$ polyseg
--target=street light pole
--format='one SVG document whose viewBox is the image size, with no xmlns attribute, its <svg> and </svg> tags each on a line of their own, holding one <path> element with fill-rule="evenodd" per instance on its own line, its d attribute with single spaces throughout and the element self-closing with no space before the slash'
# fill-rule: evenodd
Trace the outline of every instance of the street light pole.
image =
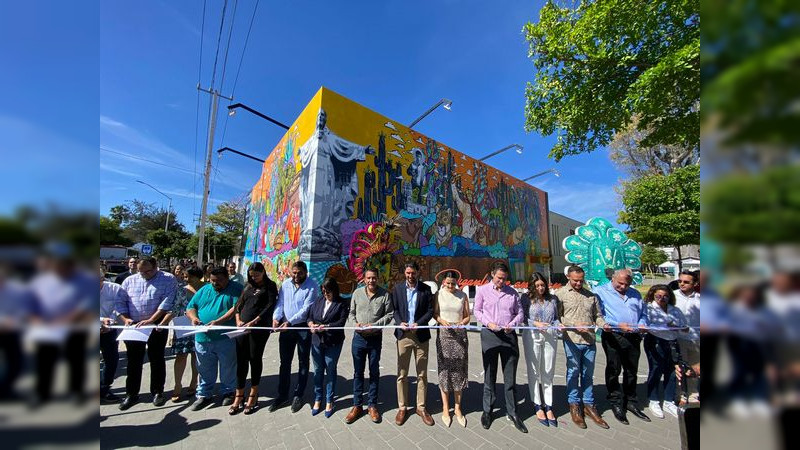
<svg viewBox="0 0 800 450">
<path fill-rule="evenodd" d="M 479 159 L 480 162 L 484 161 L 489 158 L 504 152 L 512 148 L 516 147 L 517 149 L 517 153 L 522 154 L 523 148 L 523 146 L 515 143 L 500 149 L 485 156 Z"/>
<path fill-rule="evenodd" d="M 228 111 L 229 116 L 234 116 L 237 108 L 241 108 L 248 111 L 285 129 L 288 130 L 289 126 L 258 111 L 248 106 L 241 103 L 236 103 L 228 106 L 229 113 Z"/>
<path fill-rule="evenodd" d="M 169 222 L 171 209 L 172 205 L 172 198 L 168 196 L 150 184 L 140 180 L 136 180 L 137 182 L 145 185 L 149 187 L 165 197 L 169 200 L 169 204 L 167 212 L 165 227 L 165 232 L 168 231 Z"/>
<path fill-rule="evenodd" d="M 451 110 L 452 101 L 443 97 L 440 101 L 435 104 L 424 113 L 411 123 L 408 127 L 410 129 L 412 128 L 425 117 L 428 115 L 441 105 L 447 110 Z"/>
<path fill-rule="evenodd" d="M 254 160 L 263 163 L 266 161 L 264 160 L 256 157 L 239 151 L 226 146 L 217 150 L 217 153 L 221 155 L 223 152 L 228 151 Z"/>
<path fill-rule="evenodd" d="M 522 180 L 524 182 L 525 182 L 537 177 L 542 176 L 549 173 L 553 173 L 556 177 L 560 177 L 560 173 L 557 169 L 553 168 L 551 168 L 533 175 Z"/>
</svg>

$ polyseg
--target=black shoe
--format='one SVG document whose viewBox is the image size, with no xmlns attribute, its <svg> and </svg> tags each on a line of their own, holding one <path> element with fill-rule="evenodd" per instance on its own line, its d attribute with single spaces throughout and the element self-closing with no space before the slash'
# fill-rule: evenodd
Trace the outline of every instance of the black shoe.
<svg viewBox="0 0 800 450">
<path fill-rule="evenodd" d="M 153 405 L 157 407 L 161 407 L 165 404 L 167 399 L 166 398 L 163 393 L 156 393 L 153 398 Z"/>
<path fill-rule="evenodd" d="M 103 395 L 101 395 L 101 401 L 108 403 L 116 403 L 120 401 L 119 397 L 111 392 L 107 392 Z"/>
<path fill-rule="evenodd" d="M 192 411 L 198 411 L 204 408 L 213 403 L 213 399 L 210 397 L 199 397 L 194 403 L 191 408 Z"/>
<path fill-rule="evenodd" d="M 234 395 L 235 394 L 231 393 L 223 396 L 222 401 L 222 406 L 229 406 L 233 404 L 234 399 Z"/>
<path fill-rule="evenodd" d="M 630 404 L 627 405 L 627 410 L 631 412 L 633 415 L 642 420 L 646 422 L 651 422 L 651 419 L 641 410 L 634 405 Z"/>
<path fill-rule="evenodd" d="M 297 412 L 303 407 L 303 402 L 301 398 L 302 397 L 294 397 L 293 401 L 292 402 L 291 409 L 292 413 L 296 413 Z"/>
<path fill-rule="evenodd" d="M 269 406 L 268 411 L 270 412 L 274 412 L 285 405 L 288 401 L 287 399 L 283 398 L 278 398 Z"/>
<path fill-rule="evenodd" d="M 521 419 L 517 416 L 507 415 L 507 419 L 512 422 L 517 430 L 523 433 L 528 433 L 528 430 Z"/>
<path fill-rule="evenodd" d="M 481 423 L 483 428 L 488 430 L 490 428 L 492 421 L 492 417 L 490 413 L 484 412 L 481 417 Z"/>
<path fill-rule="evenodd" d="M 125 397 L 121 404 L 119 405 L 119 409 L 123 411 L 128 409 L 137 403 L 138 403 L 139 399 L 138 395 L 132 396 L 130 395 Z"/>
<path fill-rule="evenodd" d="M 622 407 L 616 405 L 612 405 L 611 409 L 612 409 L 613 414 L 618 421 L 628 426 L 629 422 L 627 419 L 625 410 L 621 408 Z"/>
</svg>

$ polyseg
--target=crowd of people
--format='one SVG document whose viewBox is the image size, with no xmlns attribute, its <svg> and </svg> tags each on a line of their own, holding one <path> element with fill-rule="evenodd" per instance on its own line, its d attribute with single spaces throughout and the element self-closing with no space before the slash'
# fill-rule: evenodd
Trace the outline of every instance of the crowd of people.
<svg viewBox="0 0 800 450">
<path fill-rule="evenodd" d="M 313 400 L 310 414 L 330 417 L 334 411 L 338 361 L 347 337 L 342 327 L 352 325 L 353 401 L 344 421 L 349 424 L 365 415 L 376 424 L 383 419 L 378 407 L 381 355 L 385 326 L 392 326 L 397 354 L 397 425 L 402 425 L 415 413 L 426 426 L 435 424 L 426 402 L 432 322 L 437 325 L 435 342 L 443 425 L 468 423 L 460 402 L 468 383 L 468 326 L 473 315 L 479 323 L 483 378 L 481 425 L 488 430 L 492 424 L 498 366 L 502 370 L 506 417 L 520 432 L 528 432 L 517 411 L 516 377 L 521 337 L 531 401 L 539 424 L 556 428 L 559 423 L 553 408 L 554 367 L 560 336 L 567 361 L 566 384 L 570 418 L 577 427 L 586 428 L 586 417 L 602 428 L 610 428 L 597 408 L 593 393 L 596 341 L 599 335 L 606 357 L 605 384 L 614 418 L 627 425 L 627 413 L 650 422 L 637 397 L 637 371 L 642 347 L 649 363 L 647 386 L 650 414 L 663 419 L 665 412 L 676 417 L 680 401 L 698 401 L 697 383 L 687 383 L 679 394 L 676 379 L 689 380 L 699 371 L 699 299 L 697 273 L 685 272 L 679 276 L 679 288 L 674 291 L 665 285 L 654 285 L 644 297 L 631 286 L 632 273 L 625 269 L 614 272 L 609 282 L 590 290 L 579 265 L 568 268 L 568 284 L 553 291 L 542 273 L 533 273 L 527 293 L 521 295 L 508 284 L 510 271 L 503 262 L 492 265 L 490 282 L 477 288 L 472 311 L 467 295 L 458 287 L 458 273 L 445 272 L 437 293 L 419 279 L 419 267 L 413 261 L 404 264 L 404 280 L 389 290 L 378 283 L 378 270 L 366 269 L 362 285 L 347 300 L 340 295 L 338 282 L 328 277 L 319 285 L 309 277 L 306 263 L 297 260 L 291 267 L 291 276 L 277 286 L 259 262 L 248 266 L 246 279 L 237 273 L 235 263 L 224 267 L 175 267 L 171 273 L 160 270 L 154 258 L 131 261 L 130 273 L 122 274 L 121 286 L 104 280 L 101 284 L 101 348 L 104 360 L 100 394 L 104 401 L 118 402 L 122 411 L 139 402 L 144 354 L 150 362 L 149 389 L 154 406 L 164 406 L 168 325 L 175 317 L 186 316 L 192 325 L 212 327 L 207 331 L 172 339 L 170 350 L 175 356 L 173 402 L 183 401 L 183 378 L 188 359 L 192 363 L 187 395 L 196 397 L 191 409 L 195 411 L 208 407 L 218 395 L 230 415 L 255 413 L 258 409 L 263 353 L 271 335 L 277 332 L 280 360 L 277 388 L 268 412 L 289 406 L 294 414 L 303 408 L 305 392 L 313 361 Z M 137 327 L 155 325 L 146 341 L 124 341 L 128 362 L 123 400 L 110 392 L 118 360 L 116 339 L 120 329 L 113 324 Z M 412 355 L 416 378 L 416 400 L 407 396 Z M 229 337 L 230 328 L 214 329 L 215 325 L 237 326 L 244 331 Z M 298 359 L 298 372 L 292 389 L 292 362 Z"/>
</svg>

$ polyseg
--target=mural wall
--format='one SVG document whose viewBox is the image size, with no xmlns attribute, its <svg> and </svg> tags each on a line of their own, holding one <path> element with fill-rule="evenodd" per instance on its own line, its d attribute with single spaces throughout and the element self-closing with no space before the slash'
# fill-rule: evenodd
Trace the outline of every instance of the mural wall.
<svg viewBox="0 0 800 450">
<path fill-rule="evenodd" d="M 262 260 L 275 276 L 286 270 L 286 264 L 299 257 L 309 263 L 312 277 L 320 279 L 327 274 L 336 275 L 343 290 L 356 284 L 358 261 L 381 266 L 385 278 L 400 279 L 402 263 L 412 258 L 420 263 L 423 278 L 430 279 L 440 270 L 451 267 L 459 269 L 465 278 L 482 278 L 493 261 L 500 260 L 510 263 L 513 279 L 527 278 L 534 269 L 545 273 L 549 255 L 546 193 L 486 165 L 322 87 L 266 161 L 261 178 L 253 190 L 245 263 Z"/>
</svg>

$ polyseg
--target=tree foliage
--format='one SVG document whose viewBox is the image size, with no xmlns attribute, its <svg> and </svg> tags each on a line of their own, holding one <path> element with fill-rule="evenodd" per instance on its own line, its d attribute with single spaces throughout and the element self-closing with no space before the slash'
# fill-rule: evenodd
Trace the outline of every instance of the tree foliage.
<svg viewBox="0 0 800 450">
<path fill-rule="evenodd" d="M 650 132 L 640 130 L 638 117 L 634 117 L 632 121 L 623 129 L 617 132 L 609 145 L 609 156 L 617 168 L 633 178 L 649 175 L 667 175 L 679 168 L 698 163 L 700 155 L 698 147 L 686 148 L 675 145 L 667 145 L 659 144 L 652 146 L 646 146 L 641 143 Z"/>
<path fill-rule="evenodd" d="M 133 244 L 133 241 L 126 237 L 122 228 L 115 220 L 105 216 L 100 216 L 99 222 L 100 228 L 100 245 L 111 244 L 129 246 Z"/>
<path fill-rule="evenodd" d="M 165 232 L 162 228 L 148 232 L 146 239 L 149 244 L 153 245 L 153 255 L 159 259 L 186 258 L 192 256 L 190 252 L 190 242 L 194 239 L 192 235 L 184 231 L 176 231 L 170 230 Z"/>
<path fill-rule="evenodd" d="M 534 63 L 535 80 L 526 87 L 526 130 L 546 135 L 557 134 L 557 141 L 549 155 L 557 161 L 565 156 L 589 152 L 608 144 L 616 132 L 623 129 L 635 115 L 642 121 L 640 129 L 649 131 L 642 141 L 644 146 L 673 145 L 685 148 L 696 148 L 699 144 L 700 45 L 699 32 L 699 0 L 654 1 L 650 2 L 627 0 L 581 1 L 576 7 L 562 6 L 551 0 L 541 8 L 538 23 L 527 23 L 523 30 L 529 46 L 529 56 Z"/>
<path fill-rule="evenodd" d="M 722 177 L 705 186 L 703 192 L 703 220 L 707 227 L 705 231 L 709 237 L 721 243 L 738 245 L 757 244 L 772 245 L 782 243 L 800 243 L 800 235 L 797 231 L 800 227 L 800 165 L 790 165 L 771 169 L 758 174 L 738 174 Z"/>
<path fill-rule="evenodd" d="M 641 257 L 642 264 L 648 268 L 650 272 L 653 272 L 657 266 L 667 261 L 669 257 L 664 251 L 658 248 L 648 245 L 643 245 L 643 248 Z"/>
<path fill-rule="evenodd" d="M 145 242 L 150 231 L 159 229 L 163 230 L 166 222 L 168 212 L 166 208 L 157 207 L 155 204 L 149 203 L 139 200 L 129 200 L 125 204 L 112 207 L 110 213 L 110 217 L 111 221 L 116 222 L 123 230 L 124 236 L 134 242 Z M 170 231 L 185 231 L 184 225 L 176 220 L 174 212 L 169 212 L 170 219 L 169 228 Z"/>
<path fill-rule="evenodd" d="M 618 221 L 630 227 L 629 236 L 637 241 L 654 246 L 669 246 L 678 247 L 683 245 L 700 244 L 700 167 L 695 165 L 678 169 L 670 175 L 651 175 L 623 183 L 622 194 L 623 209 L 619 214 Z"/>
</svg>

